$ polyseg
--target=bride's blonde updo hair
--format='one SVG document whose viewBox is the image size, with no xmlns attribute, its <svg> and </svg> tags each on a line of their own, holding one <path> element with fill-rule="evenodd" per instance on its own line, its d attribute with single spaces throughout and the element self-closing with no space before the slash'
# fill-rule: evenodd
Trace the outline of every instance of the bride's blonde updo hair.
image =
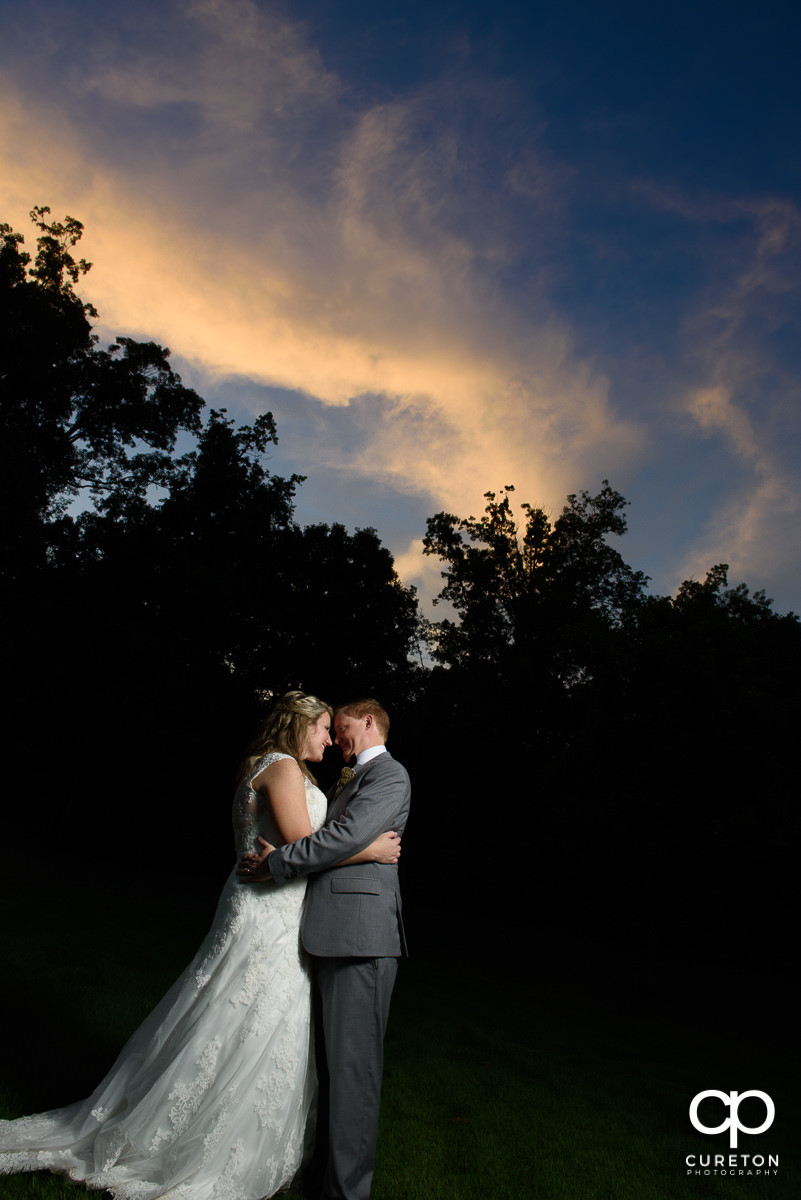
<svg viewBox="0 0 801 1200">
<path fill-rule="evenodd" d="M 268 753 L 281 752 L 292 756 L 297 761 L 302 773 L 314 783 L 314 778 L 302 757 L 308 730 L 326 713 L 333 719 L 333 712 L 330 706 L 317 697 L 298 690 L 287 693 L 275 702 L 260 732 L 250 745 L 239 771 L 239 780 L 244 779 L 254 764 Z"/>
</svg>

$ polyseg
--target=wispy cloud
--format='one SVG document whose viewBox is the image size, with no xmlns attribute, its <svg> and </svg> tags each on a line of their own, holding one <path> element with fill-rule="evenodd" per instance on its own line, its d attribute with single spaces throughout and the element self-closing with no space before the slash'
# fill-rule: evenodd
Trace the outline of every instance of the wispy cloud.
<svg viewBox="0 0 801 1200">
<path fill-rule="evenodd" d="M 797 435 L 798 370 L 782 347 L 787 310 L 797 311 L 799 213 L 785 201 L 704 198 L 658 186 L 633 188 L 628 175 L 599 177 L 604 155 L 560 157 L 548 132 L 548 115 L 511 79 L 479 69 L 467 53 L 453 53 L 441 67 L 372 100 L 324 60 L 310 27 L 254 0 L 187 0 L 97 12 L 42 0 L 11 19 L 0 55 L 0 216 L 23 229 L 32 203 L 47 203 L 86 222 L 85 254 L 96 263 L 86 286 L 109 331 L 152 337 L 170 346 L 222 400 L 226 380 L 252 380 L 253 388 L 231 388 L 255 407 L 270 384 L 318 399 L 320 407 L 292 467 L 425 499 L 428 511 L 480 512 L 484 492 L 514 482 L 522 499 L 557 509 L 569 490 L 640 477 L 665 437 L 681 442 L 682 453 L 715 443 L 738 470 L 672 556 L 690 570 L 713 559 L 777 564 L 792 534 L 797 492 L 787 446 Z M 659 220 L 693 233 L 692 271 L 677 281 L 651 236 Z M 411 572 L 418 532 L 402 541 L 402 561 Z"/>
<path fill-rule="evenodd" d="M 797 307 L 787 299 L 796 290 L 801 257 L 801 213 L 789 202 L 730 202 L 707 209 L 706 218 L 738 225 L 738 235 L 727 260 L 722 260 L 716 281 L 687 323 L 688 340 L 707 385 L 689 390 L 685 401 L 687 410 L 707 436 L 723 438 L 745 471 L 744 480 L 711 516 L 682 569 L 697 577 L 714 561 L 728 561 L 736 577 L 789 578 L 801 559 L 801 489 L 796 456 L 797 421 L 801 411 L 801 382 L 789 373 L 772 343 L 779 338 L 797 340 L 800 331 L 792 327 Z M 698 218 L 697 208 L 687 214 Z"/>
<path fill-rule="evenodd" d="M 17 164 L 11 190 L 75 209 L 88 225 L 87 246 L 96 263 L 89 288 L 108 325 L 155 335 L 212 373 L 239 375 L 304 390 L 335 406 L 361 395 L 384 395 L 390 402 L 375 407 L 370 443 L 348 469 L 420 490 L 457 509 L 474 505 L 484 489 L 513 479 L 540 494 L 558 495 L 586 474 L 586 458 L 602 449 L 610 470 L 639 447 L 641 431 L 611 410 L 606 382 L 573 357 L 570 332 L 532 282 L 525 312 L 505 302 L 497 276 L 516 256 L 521 225 L 537 214 L 558 213 L 564 173 L 531 144 L 519 158 L 519 134 L 491 80 L 446 77 L 393 104 L 353 111 L 345 83 L 327 72 L 299 26 L 271 16 L 247 0 L 192 3 L 181 10 L 181 28 L 152 26 L 120 56 L 101 36 L 74 83 L 84 102 L 80 126 L 52 92 L 29 111 L 22 81 L 6 83 L 4 100 L 16 107 L 18 122 L 4 149 Z M 85 109 L 86 96 L 112 108 L 123 129 L 145 110 L 152 138 L 96 139 Z M 81 182 L 62 183 L 67 162 L 83 163 Z M 183 51 L 176 61 L 172 38 L 180 32 Z"/>
</svg>

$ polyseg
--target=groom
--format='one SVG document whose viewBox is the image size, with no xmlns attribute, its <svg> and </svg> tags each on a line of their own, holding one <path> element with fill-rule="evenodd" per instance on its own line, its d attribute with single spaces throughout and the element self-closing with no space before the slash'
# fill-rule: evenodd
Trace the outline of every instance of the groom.
<svg viewBox="0 0 801 1200">
<path fill-rule="evenodd" d="M 338 867 L 331 865 L 357 854 L 382 833 L 390 829 L 402 834 L 409 812 L 410 784 L 406 770 L 385 751 L 390 717 L 375 699 L 364 699 L 340 707 L 334 715 L 335 739 L 347 764 L 355 757 L 353 768 L 344 768 L 340 782 L 330 793 L 326 825 L 316 833 L 277 849 L 267 844 L 262 855 L 244 857 L 240 871 L 249 881 L 272 877 L 279 885 L 299 876 L 310 875 L 301 930 L 302 945 L 314 958 L 314 970 L 321 998 L 325 1044 L 330 1080 L 329 1156 L 321 1200 L 369 1200 L 375 1158 L 383 1061 L 383 1044 L 398 957 L 406 952 L 397 866 L 368 863 Z"/>
</svg>

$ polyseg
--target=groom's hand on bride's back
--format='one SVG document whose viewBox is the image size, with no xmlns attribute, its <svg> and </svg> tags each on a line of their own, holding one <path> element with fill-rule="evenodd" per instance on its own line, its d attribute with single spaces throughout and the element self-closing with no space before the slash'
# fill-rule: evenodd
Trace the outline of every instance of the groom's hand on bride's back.
<svg viewBox="0 0 801 1200">
<path fill-rule="evenodd" d="M 261 882 L 271 879 L 271 875 L 265 864 L 268 857 L 276 848 L 259 835 L 258 840 L 264 849 L 258 853 L 248 853 L 243 856 L 237 869 L 237 876 L 242 883 Z"/>
</svg>

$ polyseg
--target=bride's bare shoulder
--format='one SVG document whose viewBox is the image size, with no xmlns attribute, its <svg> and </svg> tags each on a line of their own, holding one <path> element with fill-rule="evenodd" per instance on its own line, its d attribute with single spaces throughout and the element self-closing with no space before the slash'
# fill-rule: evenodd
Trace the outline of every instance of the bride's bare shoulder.
<svg viewBox="0 0 801 1200">
<path fill-rule="evenodd" d="M 278 785 L 303 780 L 303 774 L 296 760 L 288 756 L 282 756 L 266 764 L 253 779 L 251 783 L 252 790 L 264 792 L 268 790 L 271 785 Z"/>
</svg>

